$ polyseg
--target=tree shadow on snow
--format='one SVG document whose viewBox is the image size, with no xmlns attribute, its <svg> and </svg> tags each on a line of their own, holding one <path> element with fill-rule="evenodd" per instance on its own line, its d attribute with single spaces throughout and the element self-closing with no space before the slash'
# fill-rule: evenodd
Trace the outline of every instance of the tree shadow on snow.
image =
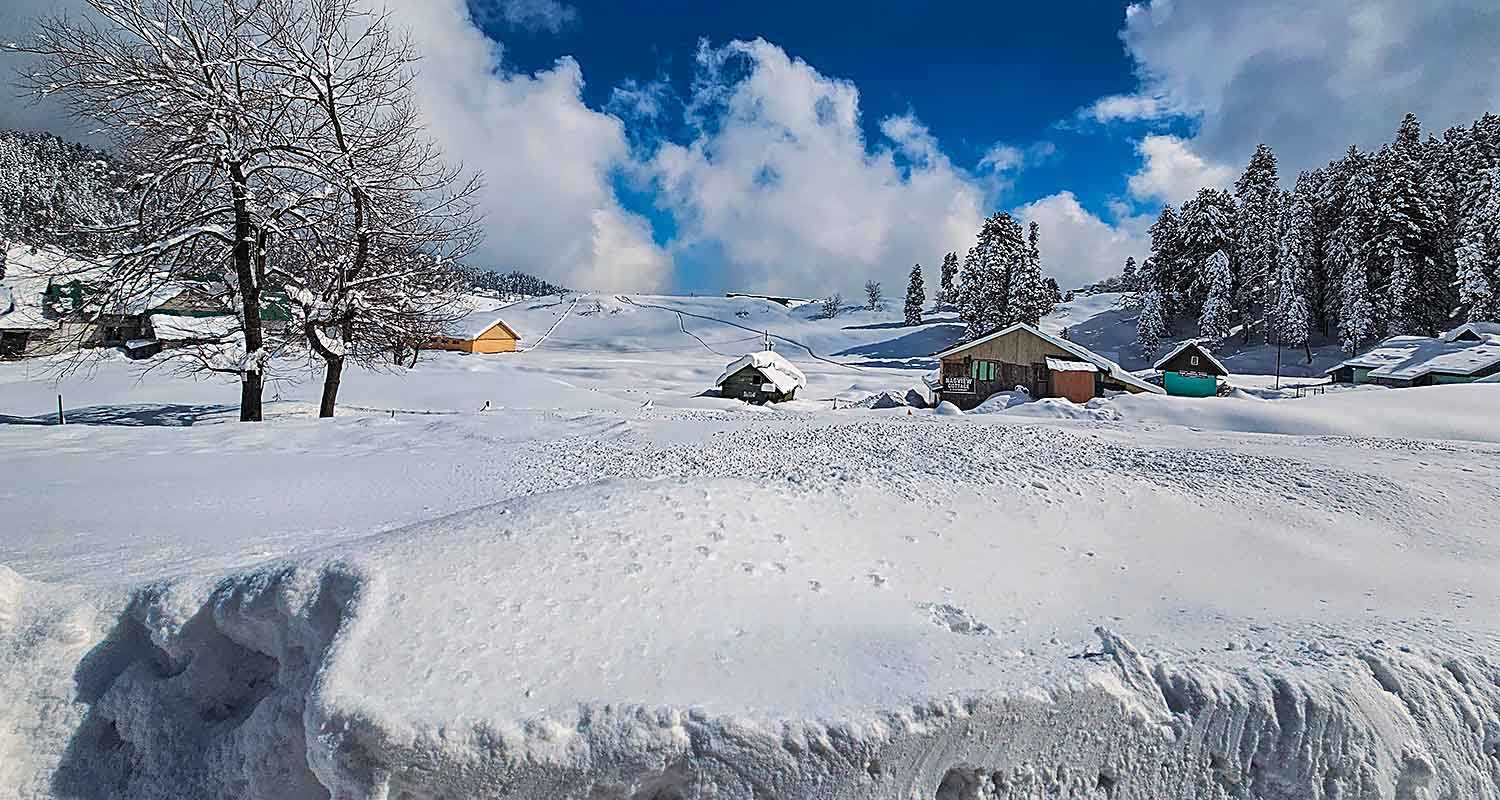
<svg viewBox="0 0 1500 800">
<path fill-rule="evenodd" d="M 892 339 L 855 346 L 833 354 L 837 356 L 863 356 L 874 359 L 931 361 L 934 354 L 948 348 L 960 339 L 964 330 L 963 325 L 951 323 L 940 323 L 923 326 L 905 335 Z"/>
<path fill-rule="evenodd" d="M 131 426 L 136 427 L 184 427 L 215 419 L 236 410 L 237 406 L 220 404 L 201 405 L 179 404 L 134 404 L 130 405 L 100 405 L 65 410 L 66 424 Z M 49 413 L 27 417 L 0 414 L 0 425 L 57 425 L 57 414 Z"/>
<path fill-rule="evenodd" d="M 1067 327 L 1068 339 L 1098 354 L 1116 361 L 1127 370 L 1150 368 L 1153 362 L 1141 354 L 1135 343 L 1136 329 L 1139 314 L 1139 310 L 1117 307 L 1102 312 L 1080 323 Z"/>
<path fill-rule="evenodd" d="M 950 320 L 929 320 L 913 325 L 909 325 L 902 320 L 885 322 L 842 326 L 842 330 L 888 330 L 916 328 L 931 325 L 944 324 Z"/>
</svg>

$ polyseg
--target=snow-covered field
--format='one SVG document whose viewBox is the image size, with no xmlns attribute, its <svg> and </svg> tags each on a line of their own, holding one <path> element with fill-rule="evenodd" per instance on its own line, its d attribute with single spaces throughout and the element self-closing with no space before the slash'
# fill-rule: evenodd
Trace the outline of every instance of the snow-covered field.
<svg viewBox="0 0 1500 800">
<path fill-rule="evenodd" d="M 436 355 L 412 372 L 347 374 L 338 419 L 314 420 L 316 382 L 282 386 L 264 425 L 233 423 L 236 387 L 146 375 L 120 357 L 55 383 L 36 361 L 0 367 L 0 796 L 28 798 L 936 798 L 1500 798 L 1500 525 L 1500 384 L 1347 391 L 1292 400 L 1254 376 L 1231 398 L 1118 397 L 1082 407 L 1054 400 L 950 417 L 924 410 L 848 408 L 873 392 L 911 389 L 960 329 L 950 318 L 907 329 L 890 313 L 853 312 L 830 321 L 754 299 L 589 296 L 577 304 L 526 300 L 506 313 L 533 351 L 495 356 Z M 767 329 L 809 382 L 792 403 L 755 408 L 704 394 L 727 363 L 754 349 Z M 1117 297 L 1096 296 L 1065 307 L 1045 323 L 1109 354 Z M 72 425 L 49 425 L 61 392 Z"/>
</svg>

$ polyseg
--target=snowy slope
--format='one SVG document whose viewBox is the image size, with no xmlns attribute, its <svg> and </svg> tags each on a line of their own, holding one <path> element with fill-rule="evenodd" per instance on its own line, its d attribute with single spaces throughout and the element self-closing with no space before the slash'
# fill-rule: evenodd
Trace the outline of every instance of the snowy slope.
<svg viewBox="0 0 1500 800">
<path fill-rule="evenodd" d="M 825 399 L 914 386 L 931 363 L 910 338 L 957 327 L 943 320 L 913 331 L 876 312 L 823 320 L 756 299 L 583 297 L 576 305 L 530 300 L 502 312 L 535 351 L 491 357 L 439 353 L 411 374 L 350 372 L 340 418 L 311 419 L 317 385 L 284 386 L 265 425 L 232 424 L 233 386 L 146 376 L 121 358 L 54 384 L 27 362 L 0 365 L 0 604 L 0 784 L 20 797 L 1013 798 L 1500 798 L 1500 594 L 1493 582 L 1500 550 L 1487 509 L 1500 482 L 1499 385 L 1353 391 L 1301 399 L 1118 397 L 1085 409 L 1055 401 L 950 417 L 903 409 L 834 409 Z M 760 349 L 757 324 L 808 378 L 808 400 L 765 409 L 703 395 L 728 359 Z M 75 425 L 43 425 L 61 387 Z"/>
</svg>

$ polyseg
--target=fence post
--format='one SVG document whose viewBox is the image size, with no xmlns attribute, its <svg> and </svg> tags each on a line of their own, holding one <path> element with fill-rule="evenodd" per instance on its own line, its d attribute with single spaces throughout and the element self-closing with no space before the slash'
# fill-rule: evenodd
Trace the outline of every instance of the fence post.
<svg viewBox="0 0 1500 800">
<path fill-rule="evenodd" d="M 58 424 L 61 425 L 65 424 L 65 420 L 63 400 L 63 396 L 59 392 L 58 397 Z"/>
</svg>

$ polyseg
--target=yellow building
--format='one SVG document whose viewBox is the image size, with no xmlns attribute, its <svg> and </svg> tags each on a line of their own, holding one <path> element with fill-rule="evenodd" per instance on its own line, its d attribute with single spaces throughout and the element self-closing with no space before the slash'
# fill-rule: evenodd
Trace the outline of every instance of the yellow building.
<svg viewBox="0 0 1500 800">
<path fill-rule="evenodd" d="M 520 338 L 519 334 L 491 311 L 473 313 L 453 325 L 448 336 L 438 337 L 426 344 L 425 349 L 432 349 L 487 354 L 517 351 Z"/>
</svg>

